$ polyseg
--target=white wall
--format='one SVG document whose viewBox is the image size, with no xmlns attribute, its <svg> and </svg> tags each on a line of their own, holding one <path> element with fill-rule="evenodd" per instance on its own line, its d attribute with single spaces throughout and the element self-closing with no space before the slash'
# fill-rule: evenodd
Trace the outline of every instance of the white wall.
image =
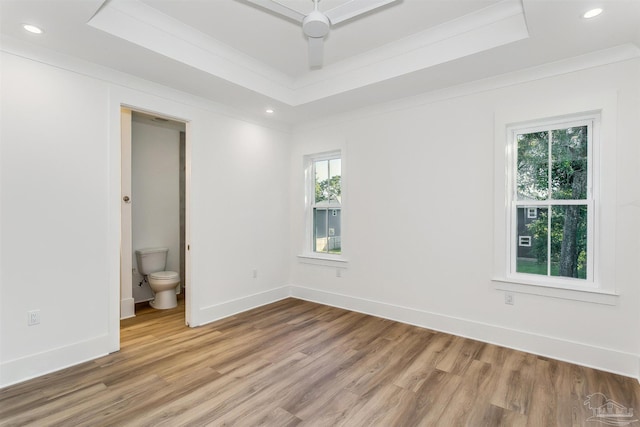
<svg viewBox="0 0 640 427">
<path fill-rule="evenodd" d="M 109 280 L 114 278 L 109 270 L 109 247 L 107 243 L 109 203 L 107 196 L 109 171 L 108 122 L 108 86 L 103 82 L 50 67 L 10 55 L 2 55 L 1 142 L 2 253 L 1 266 L 1 312 L 0 385 L 104 353 L 108 331 L 108 300 Z M 41 313 L 41 325 L 27 327 L 26 312 L 38 308 Z"/>
<path fill-rule="evenodd" d="M 0 387 L 103 355 L 119 348 L 120 134 L 120 105 L 186 120 L 190 160 L 190 268 L 191 288 L 187 295 L 190 312 L 186 315 L 192 326 L 286 296 L 288 277 L 288 195 L 287 191 L 290 135 L 285 131 L 249 122 L 225 107 L 117 72 L 3 39 L 1 65 L 1 198 Z M 41 309 L 41 325 L 27 327 L 27 310 Z M 252 270 L 258 269 L 258 277 L 253 279 Z"/>
<path fill-rule="evenodd" d="M 469 85 L 468 94 L 455 90 L 449 99 L 446 94 L 428 95 L 377 107 L 295 130 L 292 160 L 292 277 L 293 295 L 425 326 L 637 377 L 640 348 L 640 335 L 628 328 L 639 323 L 640 291 L 636 266 L 640 255 L 639 232 L 640 170 L 638 141 L 640 109 L 639 60 L 634 60 L 548 78 L 531 77 L 531 81 L 512 85 L 494 78 L 495 89 Z M 614 104 L 604 112 L 608 128 L 602 131 L 609 140 L 602 140 L 602 206 L 600 218 L 614 223 L 600 224 L 613 233 L 603 237 L 601 274 L 620 295 L 615 306 L 519 293 L 515 295 L 515 306 L 505 305 L 503 292 L 494 289 L 494 241 L 500 234 L 493 222 L 505 204 L 495 206 L 494 167 L 496 131 L 494 127 L 497 115 L 517 109 L 526 120 L 555 115 L 559 105 L 580 101 L 579 105 L 594 105 L 613 96 Z M 304 240 L 302 155 L 339 148 L 345 150 L 345 169 L 343 251 L 349 263 L 339 279 L 334 268 L 297 262 Z"/>
<path fill-rule="evenodd" d="M 206 143 L 193 145 L 192 155 L 193 163 L 191 171 L 192 191 L 191 211 L 193 228 L 191 234 L 193 286 L 192 298 L 201 302 L 201 311 L 196 314 L 195 324 L 202 324 L 246 309 L 247 305 L 258 305 L 288 296 L 288 288 L 274 288 L 275 284 L 288 285 L 289 259 L 289 170 L 289 135 L 271 131 L 249 123 L 217 118 L 200 122 L 198 129 L 191 127 L 186 133 L 205 138 Z M 257 277 L 253 278 L 253 270 L 257 270 Z"/>
<path fill-rule="evenodd" d="M 166 270 L 180 272 L 180 247 L 179 200 L 180 193 L 179 182 L 179 130 L 158 125 L 146 120 L 136 120 L 135 112 L 132 124 L 132 142 L 131 146 L 132 160 L 132 227 L 133 267 L 138 271 L 135 250 L 152 247 L 165 247 L 169 248 Z M 137 281 L 132 284 L 137 287 Z"/>
</svg>

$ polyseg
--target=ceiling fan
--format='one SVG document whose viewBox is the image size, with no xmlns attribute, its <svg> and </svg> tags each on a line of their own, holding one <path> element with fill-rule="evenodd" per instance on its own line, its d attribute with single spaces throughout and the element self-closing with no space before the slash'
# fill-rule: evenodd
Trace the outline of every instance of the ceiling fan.
<svg viewBox="0 0 640 427">
<path fill-rule="evenodd" d="M 311 0 L 314 4 L 314 10 L 307 14 L 302 13 L 283 4 L 276 0 L 244 0 L 250 3 L 271 11 L 302 24 L 302 28 L 304 33 L 308 38 L 309 65 L 313 68 L 318 68 L 322 67 L 323 61 L 323 52 L 324 38 L 329 32 L 331 26 L 347 20 L 351 19 L 397 0 L 351 0 L 343 4 L 323 12 L 318 9 L 319 0 Z"/>
</svg>

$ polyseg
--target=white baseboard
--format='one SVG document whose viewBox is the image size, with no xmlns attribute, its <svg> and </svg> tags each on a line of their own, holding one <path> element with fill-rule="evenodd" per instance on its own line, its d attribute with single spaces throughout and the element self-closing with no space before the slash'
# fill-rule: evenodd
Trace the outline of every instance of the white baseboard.
<svg viewBox="0 0 640 427">
<path fill-rule="evenodd" d="M 640 355 L 627 353 L 586 344 L 531 333 L 415 309 L 298 286 L 285 286 L 203 308 L 197 313 L 198 325 L 202 325 L 280 300 L 291 297 L 368 314 L 505 347 L 523 351 L 635 378 L 640 382 Z M 104 335 L 89 340 L 18 359 L 0 363 L 0 388 L 14 384 L 104 356 L 110 352 L 110 336 Z"/>
<path fill-rule="evenodd" d="M 120 315 L 120 320 L 128 318 L 135 317 L 135 302 L 134 298 L 127 298 L 121 300 Z"/>
<path fill-rule="evenodd" d="M 278 288 L 236 299 L 205 307 L 198 311 L 197 317 L 191 326 L 199 326 L 255 308 L 284 299 L 290 297 L 290 285 Z"/>
<path fill-rule="evenodd" d="M 88 340 L 58 348 L 40 353 L 9 361 L 0 363 L 0 388 L 15 384 L 56 371 L 101 357 L 109 353 L 109 348 L 110 340 L 108 334 Z"/>
<path fill-rule="evenodd" d="M 297 286 L 291 286 L 290 293 L 292 297 L 372 315 L 480 341 L 576 364 L 626 376 L 640 379 L 640 360 L 638 355 L 595 346 L 503 327 L 445 315 L 374 301 Z"/>
</svg>

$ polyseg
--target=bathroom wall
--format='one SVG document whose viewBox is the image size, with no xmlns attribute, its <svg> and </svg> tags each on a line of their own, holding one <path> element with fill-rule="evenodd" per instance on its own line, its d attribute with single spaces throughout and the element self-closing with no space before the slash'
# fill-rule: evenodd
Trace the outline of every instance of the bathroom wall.
<svg viewBox="0 0 640 427">
<path fill-rule="evenodd" d="M 134 112 L 132 116 L 132 143 L 131 147 L 132 161 L 132 236 L 134 277 L 133 278 L 133 295 L 136 302 L 148 300 L 153 298 L 148 285 L 138 286 L 141 279 L 134 250 L 150 247 L 169 247 L 166 270 L 180 272 L 180 187 L 179 183 L 180 153 L 180 131 L 184 129 L 184 124 L 175 122 L 156 122 L 149 117 Z"/>
</svg>

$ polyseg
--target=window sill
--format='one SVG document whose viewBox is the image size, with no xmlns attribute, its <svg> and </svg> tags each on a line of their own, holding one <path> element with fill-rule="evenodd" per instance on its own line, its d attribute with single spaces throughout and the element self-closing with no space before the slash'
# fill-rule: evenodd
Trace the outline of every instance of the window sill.
<svg viewBox="0 0 640 427">
<path fill-rule="evenodd" d="M 535 295 L 600 304 L 617 306 L 619 294 L 615 292 L 598 288 L 588 287 L 582 287 L 556 286 L 531 282 L 525 280 L 510 278 L 493 278 L 494 288 L 498 290 Z"/>
<path fill-rule="evenodd" d="M 348 268 L 348 261 L 340 256 L 336 256 L 313 254 L 301 254 L 297 256 L 300 263 L 325 266 L 339 268 Z"/>
</svg>

